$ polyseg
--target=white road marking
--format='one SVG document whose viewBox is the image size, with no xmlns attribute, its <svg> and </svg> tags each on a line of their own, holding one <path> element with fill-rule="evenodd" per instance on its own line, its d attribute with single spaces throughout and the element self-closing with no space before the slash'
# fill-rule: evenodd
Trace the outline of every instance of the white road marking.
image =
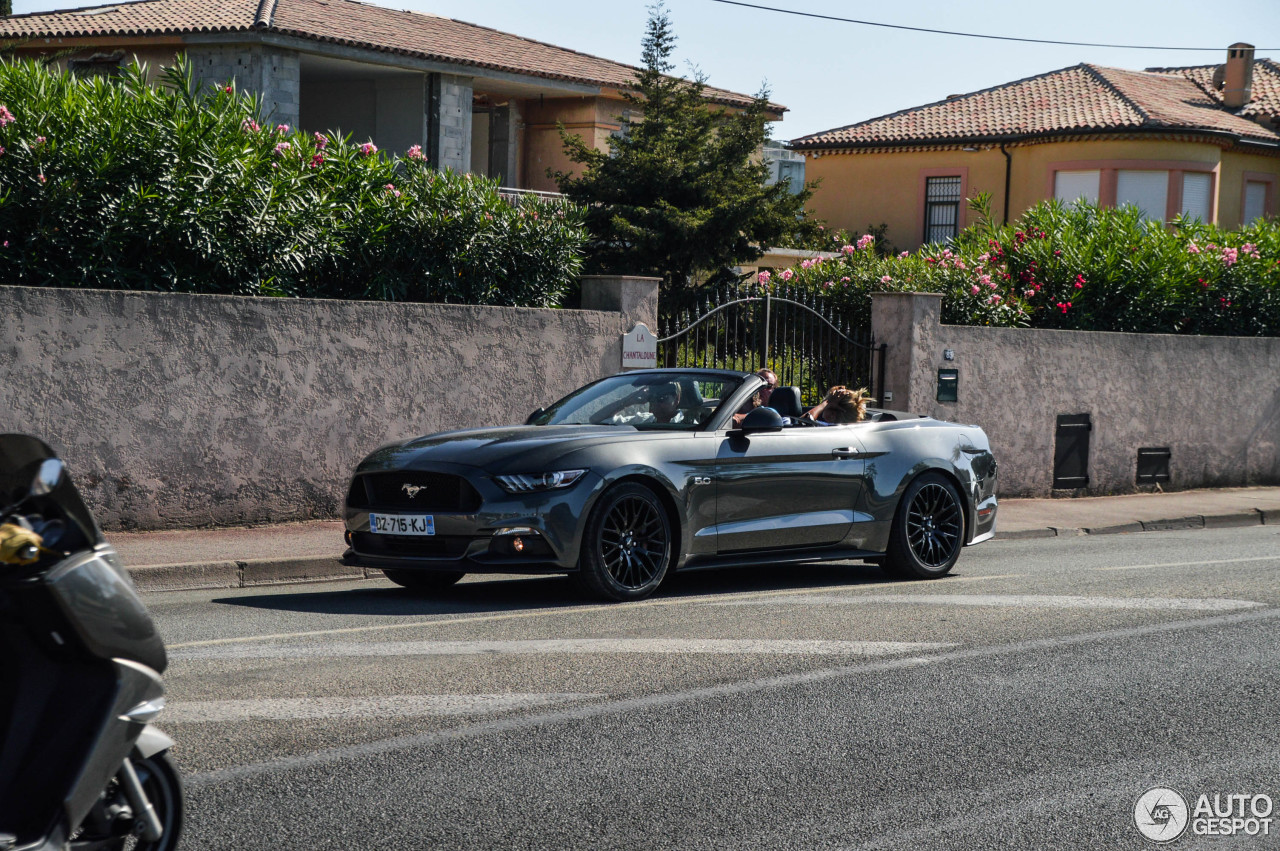
<svg viewBox="0 0 1280 851">
<path fill-rule="evenodd" d="M 1199 561 L 1110 566 L 1087 568 L 1081 568 L 1084 570 L 1099 571 L 1146 570 L 1167 568 L 1192 567 L 1225 564 L 1235 564 L 1266 561 L 1280 561 L 1280 556 L 1264 556 L 1260 557 L 1249 557 L 1230 559 L 1218 559 Z"/>
<path fill-rule="evenodd" d="M 411 641 L 395 642 L 324 642 L 304 644 L 268 644 L 192 647 L 176 650 L 169 655 L 172 660 L 278 658 L 471 655 L 576 654 L 661 654 L 820 655 L 877 656 L 947 649 L 956 645 L 947 643 L 803 640 L 663 639 L 547 639 L 540 640 Z"/>
<path fill-rule="evenodd" d="M 253 719 L 282 720 L 357 720 L 396 717 L 450 716 L 472 714 L 487 714 L 511 710 L 551 706 L 587 699 L 599 699 L 607 695 L 560 693 L 556 694 L 495 694 L 411 695 L 350 698 L 344 697 L 316 697 L 207 701 L 174 701 L 163 712 L 165 724 L 239 721 Z"/>
<path fill-rule="evenodd" d="M 1119 641 L 1198 630 L 1221 629 L 1279 618 L 1280 609 L 1269 609 L 1042 639 L 946 651 L 929 657 L 911 656 L 853 664 L 820 670 L 795 673 L 571 707 L 538 714 L 488 720 L 453 728 L 346 746 L 188 775 L 185 784 L 194 790 L 315 766 L 329 766 L 345 760 L 367 758 L 378 754 L 423 749 L 444 743 L 591 719 L 688 705 L 700 701 L 755 695 L 763 691 L 966 660 L 1042 653 L 1097 643 L 1114 644 Z"/>
<path fill-rule="evenodd" d="M 1263 603 L 1233 599 L 1095 597 L 1074 595 L 912 594 L 886 594 L 846 595 L 799 595 L 788 598 L 784 603 L 791 605 L 842 605 L 846 606 L 894 604 L 1057 609 L 1119 609 L 1173 611 L 1232 611 L 1260 607 Z M 755 601 L 745 600 L 709 605 L 740 606 L 763 605 L 777 605 L 779 601 Z"/>
</svg>

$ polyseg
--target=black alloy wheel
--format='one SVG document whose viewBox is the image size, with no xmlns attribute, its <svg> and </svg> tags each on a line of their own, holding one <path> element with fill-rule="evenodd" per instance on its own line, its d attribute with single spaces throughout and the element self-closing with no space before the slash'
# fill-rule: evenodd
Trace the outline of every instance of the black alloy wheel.
<svg viewBox="0 0 1280 851">
<path fill-rule="evenodd" d="M 965 538 L 965 520 L 960 495 L 953 483 L 937 473 L 926 473 L 911 482 L 905 491 L 894 519 L 883 567 L 889 574 L 905 578 L 930 579 L 947 575 L 958 559 Z"/>
<path fill-rule="evenodd" d="M 594 508 L 587 524 L 579 563 L 578 580 L 592 595 L 615 601 L 639 600 L 651 594 L 662 581 L 672 560 L 672 530 L 666 511 L 653 491 L 638 483 L 623 483 L 606 492 Z"/>
</svg>

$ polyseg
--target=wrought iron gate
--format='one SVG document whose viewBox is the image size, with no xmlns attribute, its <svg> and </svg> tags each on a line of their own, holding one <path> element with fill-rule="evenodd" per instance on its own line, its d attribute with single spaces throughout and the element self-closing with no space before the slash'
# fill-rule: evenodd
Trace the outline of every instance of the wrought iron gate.
<svg viewBox="0 0 1280 851">
<path fill-rule="evenodd" d="M 868 329 L 851 327 L 818 296 L 787 290 L 774 291 L 736 288 L 719 291 L 695 310 L 686 310 L 663 321 L 657 342 L 659 366 L 721 368 L 752 372 L 767 366 L 779 376 L 779 384 L 799 386 L 805 406 L 817 404 L 830 386 L 841 384 L 854 388 L 866 387 L 877 400 L 884 381 L 884 343 L 876 344 Z"/>
</svg>

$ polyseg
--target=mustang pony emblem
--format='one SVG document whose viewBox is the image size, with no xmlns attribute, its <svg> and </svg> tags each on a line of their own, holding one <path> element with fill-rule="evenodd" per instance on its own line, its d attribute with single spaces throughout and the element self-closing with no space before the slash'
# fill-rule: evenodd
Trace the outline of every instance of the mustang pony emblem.
<svg viewBox="0 0 1280 851">
<path fill-rule="evenodd" d="M 411 499 L 415 498 L 418 493 L 425 489 L 422 487 L 407 483 L 403 484 L 402 489 L 408 496 Z"/>
</svg>

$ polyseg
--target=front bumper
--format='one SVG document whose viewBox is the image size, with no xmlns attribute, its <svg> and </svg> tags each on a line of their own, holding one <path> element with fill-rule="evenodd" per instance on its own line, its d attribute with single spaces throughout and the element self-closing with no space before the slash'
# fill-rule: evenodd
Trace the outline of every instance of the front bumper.
<svg viewBox="0 0 1280 851">
<path fill-rule="evenodd" d="M 402 506 L 343 506 L 348 549 L 343 558 L 347 564 L 376 568 L 434 571 L 462 571 L 470 573 L 560 573 L 576 571 L 586 514 L 602 487 L 602 479 L 590 471 L 570 487 L 528 494 L 510 494 L 480 470 L 453 465 L 432 470 L 464 477 L 482 498 L 478 510 L 415 512 Z M 370 531 L 371 513 L 388 514 L 430 513 L 436 534 L 423 536 L 391 535 Z M 509 542 L 515 537 L 522 538 L 523 552 L 516 553 Z M 499 536 L 500 531 L 513 529 L 530 531 Z"/>
</svg>

